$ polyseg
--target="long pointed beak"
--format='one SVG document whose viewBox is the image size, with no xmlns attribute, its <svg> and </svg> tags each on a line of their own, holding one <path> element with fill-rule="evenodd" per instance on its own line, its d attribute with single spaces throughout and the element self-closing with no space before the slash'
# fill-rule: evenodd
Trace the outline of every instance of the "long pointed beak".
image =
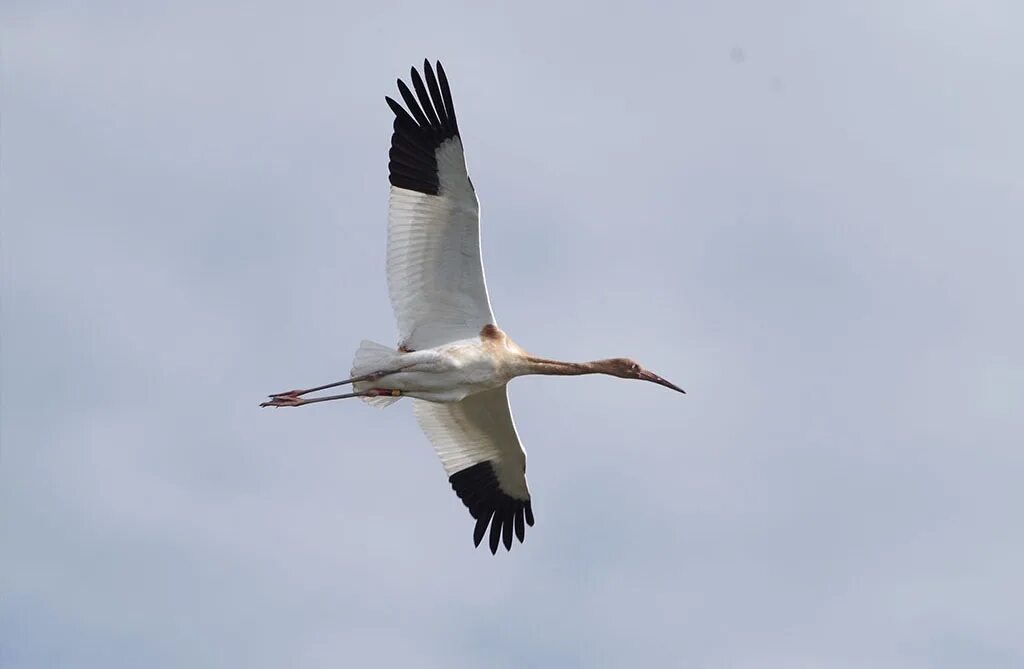
<svg viewBox="0 0 1024 669">
<path fill-rule="evenodd" d="M 645 370 L 641 373 L 639 378 L 643 380 L 653 382 L 681 393 L 686 394 L 686 391 L 663 378 L 651 372 Z"/>
</svg>

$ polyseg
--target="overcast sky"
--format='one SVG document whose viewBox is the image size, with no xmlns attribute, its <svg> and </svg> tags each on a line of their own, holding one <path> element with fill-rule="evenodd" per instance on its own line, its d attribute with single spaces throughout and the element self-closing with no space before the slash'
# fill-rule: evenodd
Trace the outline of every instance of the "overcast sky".
<svg viewBox="0 0 1024 669">
<path fill-rule="evenodd" d="M 0 222 L 2 226 L 2 443 L 0 447 L 0 663 L 5 667 L 521 667 L 666 666 L 749 669 L 1024 667 L 1024 187 L 1024 6 L 1015 1 L 620 3 L 378 3 L 6 2 L 0 10 Z M 256 408 L 266 393 L 343 378 L 360 339 L 396 340 L 383 272 L 390 114 L 382 99 L 423 57 L 441 58 L 449 75 L 484 220 L 483 244 L 492 301 L 501 326 L 532 353 L 575 360 L 629 355 L 690 392 L 608 378 L 517 379 L 509 392 L 529 462 L 537 524 L 523 545 L 495 557 L 471 545 L 472 524 L 405 402 L 380 411 L 356 402 L 273 411 Z"/>
</svg>

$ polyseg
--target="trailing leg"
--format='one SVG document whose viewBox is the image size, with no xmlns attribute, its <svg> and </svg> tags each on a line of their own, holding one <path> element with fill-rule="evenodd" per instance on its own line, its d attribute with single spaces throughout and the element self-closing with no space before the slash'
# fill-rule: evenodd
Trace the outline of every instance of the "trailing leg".
<svg viewBox="0 0 1024 669">
<path fill-rule="evenodd" d="M 383 370 L 370 373 L 317 387 L 299 390 L 294 390 L 268 395 L 272 398 L 297 398 L 303 395 L 344 385 L 358 383 L 366 381 L 373 382 L 385 376 L 401 371 L 401 369 L 389 370 L 391 371 Z"/>
<path fill-rule="evenodd" d="M 402 396 L 402 391 L 395 389 L 372 389 L 368 390 L 317 398 L 305 399 L 296 395 L 283 394 L 272 396 L 270 400 L 260 404 L 261 407 L 296 407 L 316 403 L 358 397 L 368 401 L 376 400 L 391 400 L 386 403 L 394 402 Z"/>
<path fill-rule="evenodd" d="M 386 376 L 403 370 L 401 352 L 371 341 L 363 340 L 354 357 L 350 378 L 340 381 L 316 387 L 271 394 L 269 398 L 297 398 L 311 393 L 349 384 L 357 384 L 372 383 Z M 366 389 L 357 387 L 357 391 Z"/>
</svg>

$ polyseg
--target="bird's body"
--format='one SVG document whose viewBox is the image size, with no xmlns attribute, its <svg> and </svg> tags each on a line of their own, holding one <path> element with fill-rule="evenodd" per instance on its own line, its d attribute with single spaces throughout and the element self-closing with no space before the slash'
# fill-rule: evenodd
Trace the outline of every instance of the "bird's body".
<svg viewBox="0 0 1024 669">
<path fill-rule="evenodd" d="M 400 395 L 437 403 L 458 402 L 471 395 L 505 385 L 522 369 L 522 351 L 496 327 L 488 333 L 423 350 L 404 352 L 397 350 L 383 368 L 400 370 L 374 381 L 364 381 L 353 384 L 356 391 L 378 388 L 388 391 L 398 390 Z M 353 377 L 369 374 L 382 368 L 359 363 L 353 366 L 351 373 Z M 375 347 L 370 341 L 363 345 Z"/>
<path fill-rule="evenodd" d="M 506 384 L 515 377 L 530 374 L 557 375 L 603 374 L 650 381 L 683 392 L 677 387 L 625 357 L 573 364 L 529 355 L 498 328 L 489 303 L 480 251 L 479 205 L 467 169 L 448 80 L 439 62 L 436 71 L 424 61 L 425 83 L 414 67 L 410 72 L 416 95 L 400 80 L 397 85 L 408 110 L 391 98 L 385 98 L 395 115 L 389 164 L 390 196 L 387 256 L 387 282 L 400 333 L 400 343 L 395 349 L 365 340 L 357 350 L 349 379 L 313 388 L 274 394 L 262 406 L 297 406 L 356 396 L 373 405 L 386 406 L 406 397 L 412 398 L 416 418 L 432 443 L 453 488 L 475 519 L 474 542 L 478 546 L 490 527 L 489 545 L 493 554 L 502 542 L 510 550 L 514 535 L 523 542 L 526 526 L 534 523 L 531 497 L 526 478 L 526 459 L 509 408 Z M 354 392 L 325 397 L 306 398 L 312 393 L 350 383 Z"/>
</svg>

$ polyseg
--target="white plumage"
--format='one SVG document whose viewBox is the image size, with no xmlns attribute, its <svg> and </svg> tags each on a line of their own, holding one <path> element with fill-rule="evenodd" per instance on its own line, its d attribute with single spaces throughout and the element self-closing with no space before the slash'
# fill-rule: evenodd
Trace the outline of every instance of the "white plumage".
<svg viewBox="0 0 1024 669">
<path fill-rule="evenodd" d="M 526 479 L 526 458 L 511 415 L 506 386 L 512 378 L 527 374 L 572 375 L 599 373 L 651 381 L 682 392 L 679 388 L 625 357 L 577 364 L 539 358 L 527 354 L 497 327 L 489 301 L 481 258 L 478 201 L 468 173 L 447 77 L 439 62 L 436 74 L 425 60 L 423 80 L 415 69 L 410 70 L 415 94 L 399 79 L 398 87 L 407 108 L 386 97 L 395 117 L 389 164 L 390 189 L 386 279 L 400 334 L 398 349 L 364 340 L 355 356 L 350 379 L 314 388 L 275 394 L 261 406 L 296 406 L 357 396 L 375 406 L 387 406 L 406 396 L 413 398 L 415 416 L 436 451 L 454 489 L 475 518 L 474 543 L 478 545 L 490 527 L 489 545 L 493 554 L 502 542 L 510 550 L 514 534 L 522 543 L 526 526 L 534 523 L 530 491 Z M 303 398 L 311 393 L 351 382 L 354 392 L 326 397 Z"/>
<path fill-rule="evenodd" d="M 390 186 L 387 258 L 387 276 L 389 292 L 398 324 L 401 343 L 412 350 L 421 350 L 477 335 L 486 324 L 495 323 L 488 297 L 481 260 L 478 200 L 469 180 L 460 137 L 454 137 L 443 142 L 436 152 L 439 183 L 438 195 L 432 195 Z"/>
</svg>

